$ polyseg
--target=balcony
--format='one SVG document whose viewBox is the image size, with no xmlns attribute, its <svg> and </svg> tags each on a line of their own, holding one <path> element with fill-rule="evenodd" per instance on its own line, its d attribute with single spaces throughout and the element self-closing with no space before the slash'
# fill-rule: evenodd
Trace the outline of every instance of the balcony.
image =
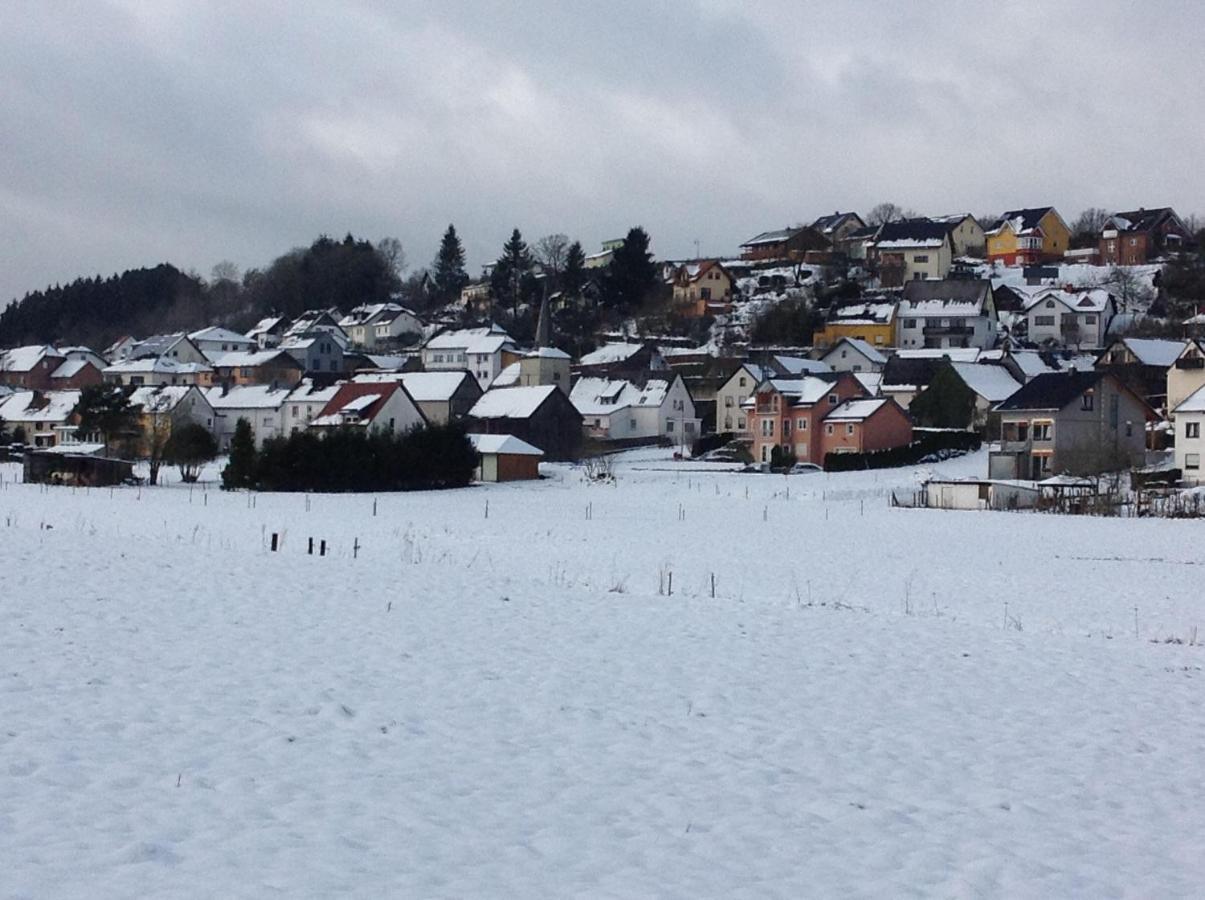
<svg viewBox="0 0 1205 900">
<path fill-rule="evenodd" d="M 971 337 L 974 333 L 974 328 L 966 325 L 947 325 L 933 324 L 923 326 L 923 336 L 930 336 Z"/>
</svg>

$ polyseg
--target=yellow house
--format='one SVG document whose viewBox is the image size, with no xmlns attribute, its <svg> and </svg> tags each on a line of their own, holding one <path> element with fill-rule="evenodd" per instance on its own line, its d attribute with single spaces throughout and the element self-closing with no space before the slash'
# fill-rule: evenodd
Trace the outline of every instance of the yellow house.
<svg viewBox="0 0 1205 900">
<path fill-rule="evenodd" d="M 833 309 L 823 328 L 816 330 L 813 335 L 813 345 L 817 348 L 829 348 L 844 338 L 863 340 L 875 347 L 889 347 L 895 344 L 895 319 L 897 304 L 892 302 L 870 300 Z"/>
<path fill-rule="evenodd" d="M 677 311 L 691 317 L 699 317 L 727 312 L 732 299 L 734 281 L 728 271 L 720 262 L 711 259 L 683 264 L 676 270 L 673 283 L 673 305 Z"/>
<path fill-rule="evenodd" d="M 1069 248 L 1070 230 L 1055 208 L 1050 207 L 1009 210 L 991 227 L 985 231 L 988 261 L 1001 261 L 1004 265 L 1025 265 L 1060 260 Z"/>
</svg>

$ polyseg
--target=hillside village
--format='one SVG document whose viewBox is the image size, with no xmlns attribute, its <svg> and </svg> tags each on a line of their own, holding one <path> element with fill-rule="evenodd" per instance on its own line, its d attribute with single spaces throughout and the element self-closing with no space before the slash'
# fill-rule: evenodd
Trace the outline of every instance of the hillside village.
<svg viewBox="0 0 1205 900">
<path fill-rule="evenodd" d="M 998 484 L 1084 479 L 1104 471 L 1147 469 L 1168 486 L 1201 484 L 1205 395 L 1205 314 L 1170 315 L 1163 282 L 1165 266 L 1197 259 L 1197 237 L 1171 208 L 1118 212 L 1105 217 L 1094 242 L 1077 239 L 1055 207 L 1014 209 L 983 223 L 971 215 L 901 216 L 872 224 L 853 211 L 820 216 L 810 224 L 754 234 L 731 257 L 654 263 L 666 306 L 656 316 L 636 315 L 591 336 L 594 349 L 571 356 L 561 330 L 572 312 L 594 302 L 595 285 L 626 241 L 612 241 L 582 262 L 587 275 L 575 292 L 534 290 L 535 335 L 517 339 L 498 321 L 493 266 L 448 304 L 420 312 L 394 301 L 265 317 L 243 332 L 217 324 L 188 332 L 125 336 L 106 347 L 31 345 L 0 350 L 0 425 L 11 454 L 42 458 L 42 476 L 75 483 L 87 479 L 85 458 L 153 456 L 166 433 L 187 423 L 202 426 L 227 453 L 240 420 L 248 423 L 257 448 L 275 438 L 340 429 L 400 434 L 423 425 L 461 424 L 481 456 L 480 479 L 505 480 L 538 477 L 540 461 L 572 461 L 646 444 L 672 446 L 682 455 L 749 464 L 751 470 L 790 471 L 899 465 L 988 443 L 988 463 L 974 495 L 980 501 Z M 140 433 L 125 436 L 119 451 L 98 435 L 79 432 L 81 396 L 98 385 L 120 387 L 137 410 Z M 814 324 L 809 343 L 759 343 L 754 332 L 758 319 L 787 306 L 803 308 Z"/>
</svg>

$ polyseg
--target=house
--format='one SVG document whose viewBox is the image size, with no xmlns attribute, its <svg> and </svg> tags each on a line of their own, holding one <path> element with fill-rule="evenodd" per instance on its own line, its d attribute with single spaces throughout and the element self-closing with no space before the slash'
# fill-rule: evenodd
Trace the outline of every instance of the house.
<svg viewBox="0 0 1205 900">
<path fill-rule="evenodd" d="M 945 225 L 948 231 L 953 253 L 956 258 L 965 257 L 974 257 L 983 258 L 986 252 L 986 237 L 983 227 L 974 216 L 968 213 L 931 217 L 930 221 Z"/>
<path fill-rule="evenodd" d="M 883 288 L 895 288 L 913 280 L 942 279 L 949 273 L 954 255 L 948 224 L 924 219 L 911 219 L 882 225 L 871 248 L 871 263 Z"/>
<path fill-rule="evenodd" d="M 892 398 L 881 397 L 877 398 L 858 398 L 846 400 L 822 418 L 820 460 L 824 460 L 830 454 L 865 453 L 905 446 L 912 442 L 912 423 L 907 413 Z"/>
<path fill-rule="evenodd" d="M 341 387 L 339 383 L 322 386 L 315 383 L 313 379 L 305 378 L 286 396 L 281 409 L 281 433 L 286 436 L 307 430 L 312 422 L 316 419 L 335 396 Z"/>
<path fill-rule="evenodd" d="M 1083 354 L 1068 350 L 1051 349 L 1037 350 L 1015 349 L 1010 347 L 1003 350 L 998 361 L 1020 382 L 1024 383 L 1041 374 L 1072 370 L 1087 371 L 1095 368 L 1096 359 L 1095 355 Z"/>
<path fill-rule="evenodd" d="M 85 387 L 103 383 L 104 379 L 102 371 L 91 359 L 83 358 L 67 358 L 61 365 L 52 372 L 50 377 L 51 389 L 56 390 L 77 390 Z"/>
<path fill-rule="evenodd" d="M 189 336 L 181 332 L 177 333 L 155 335 L 131 344 L 121 344 L 118 356 L 109 358 L 111 362 L 152 358 L 159 358 L 183 364 L 208 364 L 208 358 Z"/>
<path fill-rule="evenodd" d="M 989 478 L 1041 480 L 1061 473 L 1086 474 L 1120 469 L 1141 463 L 1144 459 L 1146 422 L 1156 417 L 1150 406 L 1112 374 L 1096 371 L 1041 374 L 1035 377 L 995 408 L 1000 417 L 1001 443 L 989 455 Z"/>
<path fill-rule="evenodd" d="M 999 326 L 990 280 L 947 279 L 939 281 L 910 281 L 905 284 L 897 312 L 897 346 L 902 349 L 927 348 L 939 349 L 958 348 L 992 348 L 996 342 Z"/>
<path fill-rule="evenodd" d="M 209 327 L 188 334 L 190 340 L 202 353 L 211 358 L 230 352 L 244 352 L 256 349 L 257 345 L 255 339 L 221 327 Z"/>
<path fill-rule="evenodd" d="M 544 455 L 543 451 L 512 435 L 506 434 L 468 434 L 468 438 L 479 456 L 479 464 L 475 473 L 475 479 L 484 482 L 501 482 L 519 480 L 533 480 L 539 478 L 539 463 Z"/>
<path fill-rule="evenodd" d="M 881 225 L 868 225 L 851 232 L 843 241 L 843 249 L 850 261 L 861 263 L 865 262 L 872 254 L 873 245 L 878 235 Z"/>
<path fill-rule="evenodd" d="M 11 436 L 22 432 L 25 445 L 41 448 L 53 447 L 72 439 L 78 419 L 75 413 L 81 394 L 78 390 L 61 391 L 19 390 L 0 398 L 0 418 Z"/>
<path fill-rule="evenodd" d="M 1205 341 L 1198 339 L 1190 339 L 1182 344 L 1181 350 L 1167 373 L 1166 398 L 1167 408 L 1172 411 L 1189 396 L 1205 385 Z"/>
<path fill-rule="evenodd" d="M 311 376 L 322 375 L 329 377 L 341 374 L 345 369 L 344 351 L 347 346 L 343 331 L 333 331 L 323 328 L 312 328 L 300 334 L 291 334 L 286 336 L 275 351 L 263 352 L 290 356 L 304 373 Z M 281 371 L 289 368 L 287 364 L 280 363 Z"/>
<path fill-rule="evenodd" d="M 866 390 L 851 372 L 826 376 L 806 376 L 791 378 L 770 378 L 762 382 L 744 404 L 752 437 L 752 452 L 754 460 L 765 463 L 771 462 L 774 448 L 794 454 L 798 461 L 822 464 L 825 452 L 821 424 L 827 415 L 847 400 L 865 397 Z"/>
<path fill-rule="evenodd" d="M 741 259 L 749 261 L 780 260 L 802 261 L 808 252 L 830 250 L 831 242 L 812 226 L 798 226 L 774 231 L 769 231 L 758 234 L 741 245 Z"/>
<path fill-rule="evenodd" d="M 625 238 L 607 240 L 602 242 L 602 248 L 600 252 L 588 255 L 584 259 L 584 268 L 591 269 L 604 268 L 610 264 L 615 251 L 622 247 L 625 242 Z"/>
<path fill-rule="evenodd" d="M 239 419 L 246 419 L 251 427 L 256 446 L 261 448 L 266 440 L 284 435 L 284 406 L 292 392 L 291 387 L 283 387 L 266 384 L 245 384 L 229 387 L 215 386 L 204 391 L 206 399 L 214 410 L 216 415 L 214 434 L 222 452 L 228 452 L 233 435 Z"/>
<path fill-rule="evenodd" d="M 767 367 L 754 362 L 742 361 L 739 366 L 724 382 L 716 392 L 715 431 L 721 433 L 730 433 L 740 439 L 749 439 L 750 431 L 747 425 L 747 411 L 743 406 L 759 384 L 777 373 Z"/>
<path fill-rule="evenodd" d="M 958 362 L 950 361 L 944 364 L 951 375 L 974 396 L 974 404 L 970 427 L 994 437 L 998 432 L 998 420 L 994 413 L 995 406 L 1011 397 L 1021 386 L 1021 382 L 1004 366 L 995 364 Z M 932 385 L 917 394 L 917 400 L 932 389 Z"/>
<path fill-rule="evenodd" d="M 764 365 L 768 366 L 779 377 L 790 377 L 806 375 L 821 375 L 833 373 L 833 367 L 823 361 L 800 356 L 777 354 L 769 354 L 763 357 Z"/>
<path fill-rule="evenodd" d="M 856 236 L 867 228 L 866 224 L 857 213 L 836 211 L 832 214 L 819 217 L 809 226 L 830 242 L 834 250 L 849 257 L 854 255 Z"/>
<path fill-rule="evenodd" d="M 488 327 L 445 331 L 429 339 L 422 349 L 423 367 L 429 371 L 444 371 L 462 369 L 471 372 L 483 390 L 488 388 L 505 367 L 518 360 L 519 354 L 512 339 L 500 326 L 495 325 Z"/>
<path fill-rule="evenodd" d="M 915 397 L 929 386 L 936 375 L 950 360 L 950 356 L 922 356 L 918 357 L 897 353 L 890 358 L 884 367 L 878 391 L 884 396 L 893 397 L 902 408 L 908 408 Z"/>
<path fill-rule="evenodd" d="M 1193 243 L 1194 236 L 1171 207 L 1115 213 L 1108 218 L 1101 232 L 1099 250 L 1102 263 L 1106 265 L 1141 265 L 1170 253 L 1178 252 Z"/>
<path fill-rule="evenodd" d="M 176 385 L 172 386 L 148 386 L 136 388 L 130 393 L 129 400 L 132 407 L 137 410 L 139 430 L 135 439 L 127 448 L 132 455 L 139 457 L 149 456 L 153 447 L 162 448 L 174 430 L 188 424 L 200 425 L 212 433 L 216 427 L 217 414 L 200 388 L 194 385 Z"/>
<path fill-rule="evenodd" d="M 65 354 L 48 345 L 31 345 L 0 351 L 0 383 L 15 388 L 44 391 L 53 388 L 51 377 L 67 360 Z"/>
<path fill-rule="evenodd" d="M 516 383 L 520 386 L 539 386 L 551 384 L 568 394 L 570 389 L 571 371 L 571 359 L 568 354 L 554 347 L 540 347 L 524 354 L 513 366 L 517 366 Z"/>
<path fill-rule="evenodd" d="M 1185 342 L 1181 340 L 1130 338 L 1118 338 L 1111 342 L 1097 357 L 1095 368 L 1113 373 L 1155 409 L 1162 409 L 1168 406 L 1168 374 L 1174 367 L 1185 347 Z"/>
<path fill-rule="evenodd" d="M 703 260 L 681 264 L 673 274 L 672 301 L 674 311 L 688 317 L 698 318 L 722 314 L 730 311 L 734 284 L 734 278 L 718 260 Z"/>
<path fill-rule="evenodd" d="M 1010 266 L 1032 265 L 1061 259 L 1070 246 L 1070 230 L 1054 207 L 1039 207 L 1006 211 L 998 220 L 985 230 L 988 260 Z"/>
<path fill-rule="evenodd" d="M 1191 485 L 1199 485 L 1205 482 L 1201 461 L 1205 450 L 1205 385 L 1190 395 L 1173 408 L 1175 435 L 1175 444 L 1174 455 L 1175 467 L 1181 470 L 1183 481 Z"/>
<path fill-rule="evenodd" d="M 691 443 L 699 436 L 700 428 L 693 401 L 680 373 L 671 371 L 662 373 L 646 372 L 636 381 L 583 376 L 575 382 L 569 396 L 571 401 L 582 417 L 586 436 L 602 441 L 645 441 L 666 438 L 675 443 Z"/>
<path fill-rule="evenodd" d="M 181 363 L 165 357 L 147 357 L 116 362 L 105 367 L 101 373 L 104 383 L 128 386 L 185 385 L 212 386 L 215 376 L 215 370 L 207 363 Z"/>
<path fill-rule="evenodd" d="M 615 342 L 606 344 L 580 358 L 578 364 L 573 367 L 573 373 L 577 375 L 614 378 L 619 379 L 639 376 L 642 372 L 653 371 L 666 371 L 670 368 L 658 347 L 653 343 Z"/>
<path fill-rule="evenodd" d="M 842 337 L 820 357 L 820 361 L 828 365 L 834 371 L 847 372 L 881 372 L 887 363 L 887 357 L 864 339 Z"/>
<path fill-rule="evenodd" d="M 418 406 L 399 382 L 388 383 L 347 383 L 339 386 L 334 395 L 310 424 L 310 428 L 348 428 L 372 432 L 396 434 L 427 424 Z"/>
<path fill-rule="evenodd" d="M 337 308 L 322 310 L 309 310 L 293 321 L 283 332 L 281 344 L 289 339 L 305 337 L 315 332 L 324 332 L 337 338 L 341 346 L 346 348 L 350 343 L 349 337 L 339 324 L 342 315 Z"/>
<path fill-rule="evenodd" d="M 271 316 L 261 319 L 245 336 L 252 340 L 258 349 L 267 349 L 279 346 L 291 324 L 287 318 L 279 316 Z"/>
<path fill-rule="evenodd" d="M 864 341 L 876 347 L 889 347 L 895 345 L 896 329 L 897 301 L 884 299 L 868 299 L 862 302 L 830 307 L 824 328 L 813 333 L 813 344 L 819 348 L 830 347 L 843 338 L 851 338 Z"/>
<path fill-rule="evenodd" d="M 581 415 L 562 391 L 551 385 L 546 386 L 497 388 L 486 391 L 470 410 L 468 420 L 470 433 L 511 434 L 542 450 L 549 460 L 574 460 L 579 458 L 583 435 Z"/>
<path fill-rule="evenodd" d="M 339 322 L 340 327 L 344 330 L 353 346 L 371 350 L 379 344 L 393 344 L 404 334 L 419 336 L 422 331 L 422 323 L 412 311 L 396 303 L 362 304 L 353 308 Z"/>
<path fill-rule="evenodd" d="M 1116 312 L 1115 298 L 1105 289 L 1046 288 L 1035 292 L 1026 303 L 1024 311 L 1028 340 L 1033 343 L 1100 347 L 1106 343 L 1105 338 Z"/>
<path fill-rule="evenodd" d="M 435 426 L 462 420 L 483 393 L 477 381 L 466 370 L 453 371 L 421 372 L 388 372 L 359 374 L 352 380 L 357 383 L 384 383 L 392 381 L 403 384 L 411 397 L 416 403 L 427 421 Z"/>
<path fill-rule="evenodd" d="M 275 388 L 291 389 L 301 382 L 305 371 L 295 355 L 287 350 L 283 344 L 277 348 L 264 350 L 233 352 L 220 355 L 213 360 L 214 382 L 220 382 L 228 386 L 249 385 L 265 385 Z"/>
<path fill-rule="evenodd" d="M 1029 509 L 1036 506 L 1040 495 L 1038 486 L 1004 480 L 980 479 L 930 479 L 922 485 L 923 505 L 929 508 L 953 510 L 1006 510 Z"/>
</svg>

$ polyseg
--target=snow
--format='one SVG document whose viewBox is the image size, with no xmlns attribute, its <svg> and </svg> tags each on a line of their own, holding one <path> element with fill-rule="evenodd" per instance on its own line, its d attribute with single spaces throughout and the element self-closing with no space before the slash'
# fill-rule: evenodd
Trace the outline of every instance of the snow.
<svg viewBox="0 0 1205 900">
<path fill-rule="evenodd" d="M 497 326 L 447 331 L 432 337 L 426 344 L 424 349 L 433 350 L 460 350 L 466 352 L 483 353 L 494 352 L 487 348 L 492 346 L 495 350 L 506 344 L 511 342 L 511 338 Z"/>
<path fill-rule="evenodd" d="M 862 421 L 874 414 L 885 404 L 890 401 L 886 398 L 848 400 L 844 402 L 825 417 L 824 422 L 851 421 Z"/>
<path fill-rule="evenodd" d="M 984 399 L 992 403 L 1001 402 L 1017 391 L 1022 386 L 1004 366 L 989 364 L 952 362 L 951 365 L 968 388 Z"/>
<path fill-rule="evenodd" d="M 52 372 L 51 378 L 58 379 L 68 379 L 75 376 L 89 364 L 87 360 L 75 359 L 69 359 Z"/>
<path fill-rule="evenodd" d="M 774 362 L 789 375 L 819 374 L 830 373 L 834 370 L 831 365 L 821 360 L 814 360 L 809 358 L 775 355 Z"/>
<path fill-rule="evenodd" d="M 1178 405 L 1173 411 L 1173 413 L 1198 413 L 1205 412 L 1205 387 L 1201 387 L 1196 390 Z"/>
<path fill-rule="evenodd" d="M 865 340 L 858 338 L 842 337 L 824 356 L 828 357 L 845 344 L 864 356 L 867 360 L 874 364 L 885 365 L 888 361 L 886 356 L 876 348 Z"/>
<path fill-rule="evenodd" d="M 48 423 L 65 422 L 79 403 L 81 392 L 77 390 L 58 390 L 41 392 L 42 405 L 38 406 L 38 395 L 32 391 L 19 390 L 0 399 L 0 419 L 9 422 L 39 422 Z"/>
<path fill-rule="evenodd" d="M 477 452 L 484 454 L 501 454 L 543 456 L 543 451 L 536 447 L 512 435 L 484 434 L 468 434 L 468 438 Z"/>
<path fill-rule="evenodd" d="M 214 387 L 204 390 L 204 394 L 209 403 L 216 411 L 250 409 L 277 409 L 290 398 L 291 391 L 286 388 L 274 388 L 269 385 L 242 385 L 232 387 L 224 392 L 222 387 Z"/>
<path fill-rule="evenodd" d="M 637 406 L 660 408 L 664 403 L 675 376 L 671 374 L 664 378 L 649 378 L 643 388 L 624 380 L 585 376 L 581 377 L 574 383 L 570 396 L 571 401 L 580 414 L 587 416 L 609 415 L 622 409 Z"/>
<path fill-rule="evenodd" d="M 922 479 L 985 473 L 984 453 L 927 468 L 781 477 L 706 471 L 650 450 L 618 460 L 614 486 L 589 485 L 571 468 L 545 465 L 546 481 L 374 498 L 355 496 L 247 495 L 178 487 L 84 491 L 12 484 L 15 466 L 3 465 L 0 620 L 0 853 L 4 896 L 444 897 L 1195 896 L 1205 873 L 1200 773 L 1202 648 L 1187 643 L 1200 620 L 1199 522 L 889 509 L 889 490 L 914 490 Z M 327 539 L 329 556 L 306 555 L 307 537 Z M 279 553 L 267 550 L 272 532 L 285 537 Z M 672 570 L 673 595 L 657 592 Z"/>
<path fill-rule="evenodd" d="M 973 363 L 977 361 L 981 352 L 979 348 L 969 347 L 971 348 L 924 348 L 902 349 L 896 351 L 896 356 L 903 358 L 929 358 L 934 359 L 947 358 L 952 361 Z"/>
<path fill-rule="evenodd" d="M 605 365 L 624 361 L 630 358 L 643 349 L 644 344 L 628 343 L 613 343 L 604 345 L 580 358 L 580 365 Z"/>
<path fill-rule="evenodd" d="M 1179 340 L 1132 338 L 1124 338 L 1123 343 L 1138 360 L 1144 365 L 1166 368 L 1170 368 L 1185 348 L 1185 341 Z"/>
<path fill-rule="evenodd" d="M 254 342 L 245 335 L 222 327 L 213 326 L 190 333 L 188 337 L 194 341 L 228 343 L 244 346 Z"/>
<path fill-rule="evenodd" d="M 1111 297 L 1107 290 L 1103 289 L 1080 290 L 1044 289 L 1030 295 L 1024 306 L 1026 312 L 1030 312 L 1039 304 L 1048 299 L 1054 299 L 1073 311 L 1079 313 L 1103 313 L 1108 307 Z"/>
<path fill-rule="evenodd" d="M 144 357 L 134 360 L 127 360 L 113 363 L 102 370 L 105 375 L 157 374 L 168 375 L 194 375 L 212 371 L 211 366 L 200 363 L 182 363 L 167 357 Z"/>
<path fill-rule="evenodd" d="M 542 358 L 549 359 L 570 360 L 571 358 L 569 354 L 555 347 L 540 347 L 523 355 L 528 358 Z"/>
<path fill-rule="evenodd" d="M 31 345 L 5 350 L 0 350 L 0 371 L 17 372 L 30 372 L 47 356 L 57 359 L 62 358 L 60 353 L 52 347 L 45 345 Z"/>
<path fill-rule="evenodd" d="M 525 419 L 531 416 L 558 388 L 552 385 L 540 386 L 509 387 L 488 390 L 479 398 L 469 413 L 470 418 L 510 418 Z"/>
</svg>

